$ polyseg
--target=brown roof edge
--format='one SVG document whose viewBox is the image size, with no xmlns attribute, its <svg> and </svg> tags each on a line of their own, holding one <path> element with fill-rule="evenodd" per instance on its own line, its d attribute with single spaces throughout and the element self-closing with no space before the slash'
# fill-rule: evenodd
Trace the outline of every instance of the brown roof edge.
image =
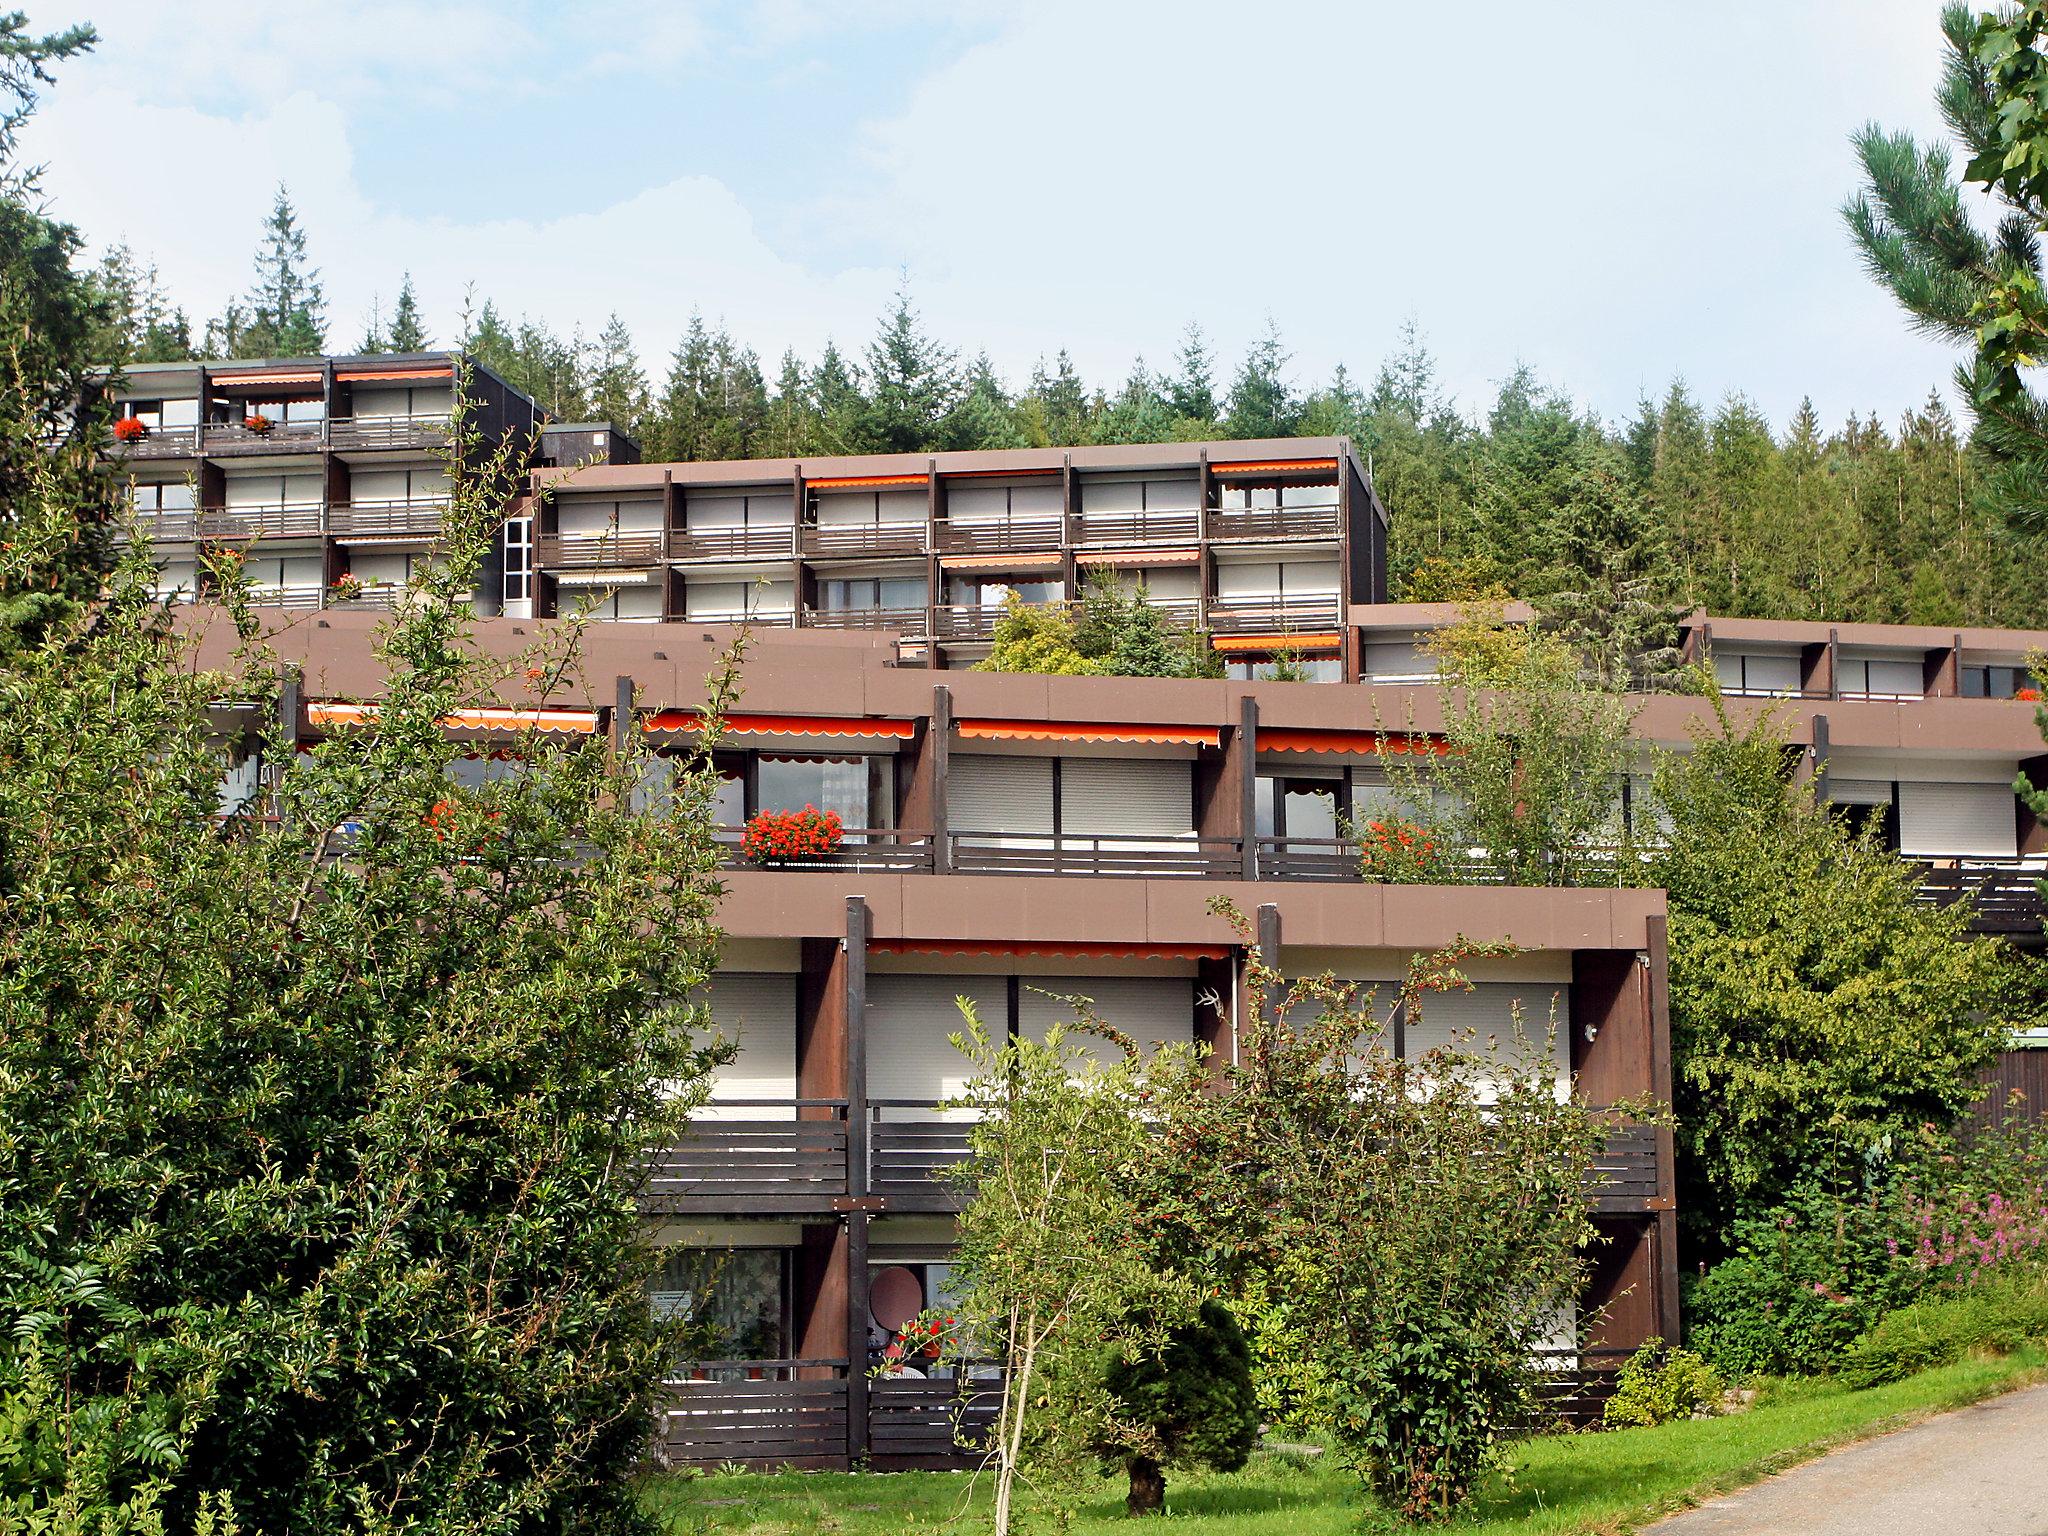
<svg viewBox="0 0 2048 1536">
<path fill-rule="evenodd" d="M 2023 654 L 2048 650 L 2048 630 L 2032 630 L 1922 625 L 1899 625 L 1725 617 L 1696 612 L 1681 622 L 1687 631 L 1710 625 L 1715 642 L 1799 645 L 1827 643 L 1832 632 L 1841 644 L 1877 648 L 1945 650 L 1954 645 L 1959 635 L 1963 649 Z"/>
</svg>

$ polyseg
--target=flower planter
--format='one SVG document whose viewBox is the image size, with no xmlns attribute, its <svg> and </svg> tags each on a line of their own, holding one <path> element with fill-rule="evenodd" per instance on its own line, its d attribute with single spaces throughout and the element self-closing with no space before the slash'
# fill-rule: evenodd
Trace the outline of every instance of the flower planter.
<svg viewBox="0 0 2048 1536">
<path fill-rule="evenodd" d="M 841 850 L 844 829 L 836 812 L 820 812 L 809 804 L 800 811 L 762 811 L 749 821 L 743 833 L 739 854 L 745 862 L 764 868 L 828 858 Z"/>
</svg>

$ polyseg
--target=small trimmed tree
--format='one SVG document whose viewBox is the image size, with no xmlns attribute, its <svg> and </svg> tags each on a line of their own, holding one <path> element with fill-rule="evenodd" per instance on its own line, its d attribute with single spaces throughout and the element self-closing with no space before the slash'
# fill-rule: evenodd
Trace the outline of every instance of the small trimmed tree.
<svg viewBox="0 0 2048 1536">
<path fill-rule="evenodd" d="M 995 622 L 991 654 L 973 668 L 980 671 L 1075 676 L 1102 675 L 1103 667 L 1080 650 L 1073 621 L 1059 608 L 1030 606 L 1013 592 L 1006 596 L 1003 616 Z"/>
<path fill-rule="evenodd" d="M 1127 1512 L 1136 1516 L 1163 1511 L 1167 1467 L 1199 1467 L 1228 1472 L 1242 1468 L 1258 1440 L 1259 1414 L 1249 1346 L 1242 1329 L 1225 1304 L 1213 1299 L 1203 1302 L 1195 1317 L 1169 1329 L 1157 1351 L 1131 1356 L 1116 1349 L 1104 1352 L 1104 1385 L 1109 1397 L 1112 1434 L 1099 1445 L 1107 1469 L 1120 1469 L 1128 1476 Z"/>
</svg>

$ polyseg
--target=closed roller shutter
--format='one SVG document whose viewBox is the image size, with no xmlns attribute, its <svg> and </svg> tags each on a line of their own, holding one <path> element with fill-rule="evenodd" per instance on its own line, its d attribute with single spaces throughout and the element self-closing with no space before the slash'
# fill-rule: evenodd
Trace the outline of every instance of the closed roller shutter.
<svg viewBox="0 0 2048 1536">
<path fill-rule="evenodd" d="M 623 620 L 653 621 L 663 617 L 663 593 L 659 587 L 652 586 L 622 587 L 617 594 L 614 603 L 616 617 Z"/>
<path fill-rule="evenodd" d="M 1917 661 L 1894 659 L 1870 659 L 1860 664 L 1850 663 L 1844 666 L 1844 684 L 1849 691 L 1863 691 L 1875 696 L 1916 698 L 1924 695 L 1925 688 L 1923 666 Z"/>
<path fill-rule="evenodd" d="M 600 534 L 609 529 L 615 504 L 610 501 L 598 501 L 563 499 L 557 503 L 557 529 L 560 534 L 571 536 L 586 536 Z"/>
<path fill-rule="evenodd" d="M 1901 853 L 1918 856 L 2011 859 L 2017 857 L 2017 814 L 2012 789 L 2002 784 L 1941 784 L 1908 782 L 1898 784 L 1898 815 Z"/>
<path fill-rule="evenodd" d="M 403 501 L 410 494 L 410 478 L 406 470 L 355 470 L 350 474 L 350 497 L 357 501 Z"/>
<path fill-rule="evenodd" d="M 1142 585 L 1152 599 L 1192 599 L 1199 596 L 1198 572 L 1192 567 L 1167 567 L 1140 571 L 1136 584 Z"/>
<path fill-rule="evenodd" d="M 1339 588 L 1339 567 L 1337 561 L 1287 561 L 1282 564 L 1282 591 L 1291 595 L 1335 593 Z"/>
<path fill-rule="evenodd" d="M 1009 493 L 1010 514 L 1015 518 L 1037 521 L 1058 519 L 1064 512 L 1064 491 L 1058 477 L 1050 477 L 1042 481 L 1012 487 Z"/>
<path fill-rule="evenodd" d="M 1137 512 L 1144 507 L 1145 487 L 1141 480 L 1083 482 L 1081 489 L 1082 512 L 1100 514 Z"/>
<path fill-rule="evenodd" d="M 796 977 L 788 974 L 722 973 L 714 976 L 706 990 L 714 1026 L 722 1036 L 737 1043 L 737 1058 L 716 1070 L 712 1091 L 713 1103 L 698 1112 L 706 1119 L 793 1119 L 795 1109 L 725 1108 L 714 1102 L 721 1099 L 775 1099 L 796 1097 Z"/>
<path fill-rule="evenodd" d="M 746 519 L 746 498 L 742 496 L 687 496 L 685 503 L 686 526 L 693 531 L 701 531 L 742 527 Z"/>
<path fill-rule="evenodd" d="M 1048 846 L 1054 827 L 1053 760 L 1049 758 L 958 755 L 950 759 L 948 783 L 948 814 L 951 827 L 957 833 L 1003 834 L 984 841 L 995 846 Z"/>
<path fill-rule="evenodd" d="M 1193 511 L 1199 507 L 1199 481 L 1195 478 L 1173 479 L 1147 481 L 1145 485 L 1145 506 L 1148 511 Z"/>
<path fill-rule="evenodd" d="M 1889 781 L 1841 778 L 1830 775 L 1828 782 L 1827 798 L 1831 803 L 1843 805 L 1886 805 L 1892 801 L 1892 785 Z"/>
<path fill-rule="evenodd" d="M 1268 597 L 1276 596 L 1280 590 L 1280 566 L 1276 563 L 1228 563 L 1217 566 L 1218 593 L 1221 598 Z"/>
<path fill-rule="evenodd" d="M 924 489 L 880 492 L 877 498 L 877 517 L 882 524 L 899 526 L 909 524 L 922 525 L 926 520 L 929 508 L 928 494 Z"/>
<path fill-rule="evenodd" d="M 1365 646 L 1365 665 L 1368 679 L 1374 681 L 1389 680 L 1434 679 L 1439 671 L 1437 660 L 1425 653 L 1414 642 L 1371 642 Z"/>
<path fill-rule="evenodd" d="M 1070 758 L 1060 768 L 1060 829 L 1063 835 L 1127 835 L 1164 838 L 1185 838 L 1193 835 L 1192 765 L 1185 761 Z"/>
<path fill-rule="evenodd" d="M 620 502 L 617 507 L 616 526 L 622 532 L 658 532 L 662 529 L 664 515 L 662 503 L 657 500 Z"/>
<path fill-rule="evenodd" d="M 956 523 L 1001 521 L 1008 515 L 1009 499 L 1005 488 L 984 486 L 958 486 L 948 489 L 946 501 L 947 518 Z"/>
<path fill-rule="evenodd" d="M 1095 1015 L 1107 1024 L 1125 1032 L 1146 1048 L 1156 1043 L 1187 1044 L 1193 1040 L 1194 983 L 1191 978 L 1054 976 L 1023 978 L 1019 991 L 1019 1032 L 1042 1044 L 1052 1024 L 1072 1026 L 1076 1014 L 1064 998 L 1078 996 L 1091 998 Z M 1120 1059 L 1121 1053 L 1109 1042 L 1094 1034 L 1072 1033 L 1067 1041 L 1106 1065 Z"/>
<path fill-rule="evenodd" d="M 864 1017 L 867 1047 L 867 1087 L 869 1100 L 905 1100 L 928 1105 L 960 1093 L 973 1073 L 968 1059 L 952 1046 L 948 1037 L 965 1029 L 955 998 L 965 995 L 973 1001 L 979 1018 L 997 1043 L 1007 1038 L 1007 984 L 1001 977 L 927 976 L 884 974 L 868 976 Z M 884 1119 L 906 1118 L 901 1108 L 883 1108 Z"/>
<path fill-rule="evenodd" d="M 1555 1008 L 1556 1038 L 1553 1043 L 1553 1061 L 1560 1098 L 1569 1093 L 1569 986 L 1563 983 L 1477 982 L 1470 991 L 1430 992 L 1420 998 L 1420 1019 L 1411 1016 L 1404 1030 L 1407 1057 L 1416 1059 L 1430 1049 L 1459 1044 L 1484 1054 L 1491 1036 L 1506 1050 L 1514 1024 L 1516 1004 L 1521 1008 L 1521 1027 L 1528 1041 L 1539 1050 L 1552 1022 L 1553 1001 Z M 1394 990 L 1383 988 L 1383 995 L 1391 999 Z"/>
<path fill-rule="evenodd" d="M 737 618 L 743 614 L 747 588 L 740 582 L 691 582 L 685 586 L 685 615 L 691 621 L 711 621 Z"/>
<path fill-rule="evenodd" d="M 821 526 L 847 526 L 873 523 L 876 519 L 876 496 L 871 493 L 817 493 L 815 500 L 816 521 Z"/>
</svg>

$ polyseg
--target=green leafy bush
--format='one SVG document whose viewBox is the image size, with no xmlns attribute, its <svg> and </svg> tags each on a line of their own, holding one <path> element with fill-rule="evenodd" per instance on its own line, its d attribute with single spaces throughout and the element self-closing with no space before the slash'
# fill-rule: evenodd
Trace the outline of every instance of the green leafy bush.
<svg viewBox="0 0 2048 1536">
<path fill-rule="evenodd" d="M 1695 1353 L 1682 1348 L 1666 1348 L 1663 1339 L 1653 1337 L 1634 1353 L 1622 1369 L 1614 1393 L 1604 1408 L 1604 1421 L 1609 1427 L 1652 1426 L 1713 1410 L 1725 1388 L 1720 1374 Z"/>
<path fill-rule="evenodd" d="M 1136 1351 L 1135 1358 L 1113 1349 L 1104 1360 L 1103 1383 L 1110 1401 L 1114 1436 L 1101 1446 L 1106 1470 L 1123 1470 L 1129 1477 L 1129 1513 L 1153 1513 L 1163 1506 L 1165 1467 L 1200 1467 L 1231 1472 L 1243 1467 L 1258 1438 L 1259 1414 L 1252 1381 L 1251 1354 L 1243 1331 L 1223 1303 L 1212 1300 L 1202 1303 L 1196 1317 L 1169 1330 L 1159 1349 Z"/>
<path fill-rule="evenodd" d="M 1959 1294 L 1932 1296 L 1883 1318 L 1844 1355 L 1839 1375 L 1848 1386 L 1859 1389 L 1881 1385 L 1952 1362 L 1977 1349 L 2006 1353 L 2028 1342 L 2048 1337 L 2048 1280 L 2037 1274 L 1991 1281 Z"/>
</svg>

